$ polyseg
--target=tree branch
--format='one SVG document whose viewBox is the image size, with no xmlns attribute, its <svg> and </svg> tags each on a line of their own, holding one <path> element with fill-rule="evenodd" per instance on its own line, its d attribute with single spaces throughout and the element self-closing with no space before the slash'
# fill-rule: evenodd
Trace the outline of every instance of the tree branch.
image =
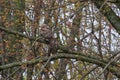
<svg viewBox="0 0 120 80">
<path fill-rule="evenodd" d="M 105 67 L 107 63 L 103 62 L 101 61 L 103 60 L 98 60 L 90 58 L 87 56 L 88 57 L 78 55 L 68 54 L 58 54 L 51 56 L 51 60 L 49 61 L 55 60 L 60 58 L 64 58 L 75 59 L 87 62 L 95 64 L 103 68 Z M 0 71 L 5 69 L 17 66 L 28 65 L 34 64 L 42 62 L 46 62 L 49 58 L 50 57 L 44 57 L 42 58 L 34 59 L 30 61 L 20 62 L 16 62 L 8 64 L 1 66 L 0 67 Z M 120 78 L 120 71 L 118 71 L 118 68 L 116 66 L 110 65 L 107 67 L 107 71 L 108 70 L 119 78 Z"/>
<path fill-rule="evenodd" d="M 80 60 L 86 62 L 92 63 L 97 65 L 103 68 L 105 67 L 108 62 L 109 61 L 101 60 L 97 57 L 94 57 L 89 55 L 87 56 L 88 55 L 83 55 L 83 54 L 79 52 L 71 51 L 63 46 L 59 45 L 59 47 L 58 48 L 67 54 L 60 54 L 60 53 L 55 55 L 51 57 L 51 60 L 55 60 L 61 58 L 67 58 Z M 48 59 L 48 57 L 43 57 L 45 58 L 34 59 L 30 61 L 20 62 L 16 62 L 0 66 L 0 71 L 5 69 L 17 66 L 21 66 L 25 64 L 26 65 L 34 64 L 37 63 L 42 62 L 46 62 Z M 19 35 L 21 37 L 27 38 L 31 40 L 35 40 L 42 43 L 46 43 L 47 44 L 47 42 L 46 42 L 41 38 L 40 38 L 36 40 L 35 38 L 27 36 L 22 33 L 11 30 L 5 29 L 7 28 L 0 27 L 0 31 L 1 30 L 14 35 Z M 120 78 L 120 72 L 118 70 L 116 63 L 110 63 L 112 64 L 108 66 L 107 69 L 108 70 L 112 72 L 110 73 L 112 73 L 118 77 Z"/>
<path fill-rule="evenodd" d="M 28 36 L 20 32 L 19 32 L 12 30 L 6 28 L 2 26 L 0 26 L 0 30 L 1 30 L 7 33 L 20 36 L 21 37 L 27 38 L 27 39 L 40 42 L 42 43 L 46 43 L 47 45 L 47 42 L 42 38 L 41 37 L 37 38 L 37 41 L 35 37 Z"/>
<path fill-rule="evenodd" d="M 94 3 L 95 3 L 96 7 L 99 9 L 100 12 L 108 19 L 108 20 L 112 25 L 116 31 L 120 34 L 120 19 L 116 14 L 111 8 L 108 4 L 103 5 L 104 4 L 104 0 L 98 0 L 98 1 L 94 0 Z M 103 5 L 103 6 L 102 5 Z M 102 7 L 101 7 L 102 6 Z"/>
</svg>

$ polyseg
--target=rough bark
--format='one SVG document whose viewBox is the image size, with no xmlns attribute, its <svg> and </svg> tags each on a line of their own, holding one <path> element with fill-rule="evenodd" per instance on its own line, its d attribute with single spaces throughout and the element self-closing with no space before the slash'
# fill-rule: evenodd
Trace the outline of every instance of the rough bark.
<svg viewBox="0 0 120 80">
<path fill-rule="evenodd" d="M 99 9 L 101 9 L 99 11 L 105 16 L 115 29 L 120 35 L 120 20 L 119 15 L 118 17 L 115 13 L 107 3 L 104 3 L 104 0 L 97 0 L 99 1 L 94 0 L 95 6 Z"/>
</svg>

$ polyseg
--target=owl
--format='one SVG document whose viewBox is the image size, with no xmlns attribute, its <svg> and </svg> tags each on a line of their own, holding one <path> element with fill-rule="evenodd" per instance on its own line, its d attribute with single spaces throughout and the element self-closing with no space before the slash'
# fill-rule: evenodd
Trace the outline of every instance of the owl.
<svg viewBox="0 0 120 80">
<path fill-rule="evenodd" d="M 49 57 L 52 53 L 53 54 L 57 53 L 58 46 L 58 42 L 56 38 L 53 37 L 53 34 L 49 27 L 45 24 L 44 24 L 39 27 L 41 27 L 40 31 L 40 35 L 47 41 L 49 42 L 48 47 L 48 55 Z"/>
<path fill-rule="evenodd" d="M 49 27 L 45 24 L 44 24 L 39 27 L 41 27 L 40 31 L 40 35 L 47 41 L 48 41 L 52 40 L 50 39 L 53 38 L 53 34 Z"/>
</svg>

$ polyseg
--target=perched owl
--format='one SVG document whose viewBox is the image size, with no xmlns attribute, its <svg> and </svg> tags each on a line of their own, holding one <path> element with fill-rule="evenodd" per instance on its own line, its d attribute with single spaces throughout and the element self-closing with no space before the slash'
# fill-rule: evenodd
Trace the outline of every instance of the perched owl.
<svg viewBox="0 0 120 80">
<path fill-rule="evenodd" d="M 39 27 L 41 27 L 40 31 L 40 35 L 47 41 L 48 41 L 52 40 L 50 39 L 53 38 L 53 34 L 49 27 L 45 24 L 44 24 Z"/>
<path fill-rule="evenodd" d="M 44 24 L 39 27 L 41 27 L 40 31 L 40 35 L 47 41 L 49 42 L 48 47 L 48 56 L 50 56 L 50 54 L 55 54 L 57 51 L 58 46 L 58 42 L 56 38 L 53 37 L 53 34 L 49 27 L 45 24 Z"/>
</svg>

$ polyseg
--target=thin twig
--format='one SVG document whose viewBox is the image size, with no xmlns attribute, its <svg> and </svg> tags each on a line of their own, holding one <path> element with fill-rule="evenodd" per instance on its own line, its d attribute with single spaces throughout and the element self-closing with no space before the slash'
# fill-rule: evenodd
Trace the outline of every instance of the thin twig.
<svg viewBox="0 0 120 80">
<path fill-rule="evenodd" d="M 19 68 L 9 75 L 6 79 L 6 80 L 16 73 L 20 68 L 19 66 Z"/>
<path fill-rule="evenodd" d="M 100 11 L 102 9 L 105 4 L 106 4 L 108 0 L 106 0 L 101 6 L 99 9 Z"/>
<path fill-rule="evenodd" d="M 38 75 L 37 73 L 36 77 L 43 72 L 44 69 L 50 61 L 51 60 L 51 56 L 50 56 L 47 61 L 41 68 L 40 72 L 38 72 Z"/>
<path fill-rule="evenodd" d="M 82 80 L 93 71 L 100 66 L 96 66 L 93 68 L 84 75 L 82 77 L 80 80 Z"/>
<path fill-rule="evenodd" d="M 104 72 L 112 62 L 116 61 L 120 56 L 120 54 L 116 55 L 113 59 L 111 59 L 108 63 L 104 68 L 102 72 L 95 77 L 95 79 L 96 79 L 102 75 L 103 72 L 104 74 Z"/>
</svg>

